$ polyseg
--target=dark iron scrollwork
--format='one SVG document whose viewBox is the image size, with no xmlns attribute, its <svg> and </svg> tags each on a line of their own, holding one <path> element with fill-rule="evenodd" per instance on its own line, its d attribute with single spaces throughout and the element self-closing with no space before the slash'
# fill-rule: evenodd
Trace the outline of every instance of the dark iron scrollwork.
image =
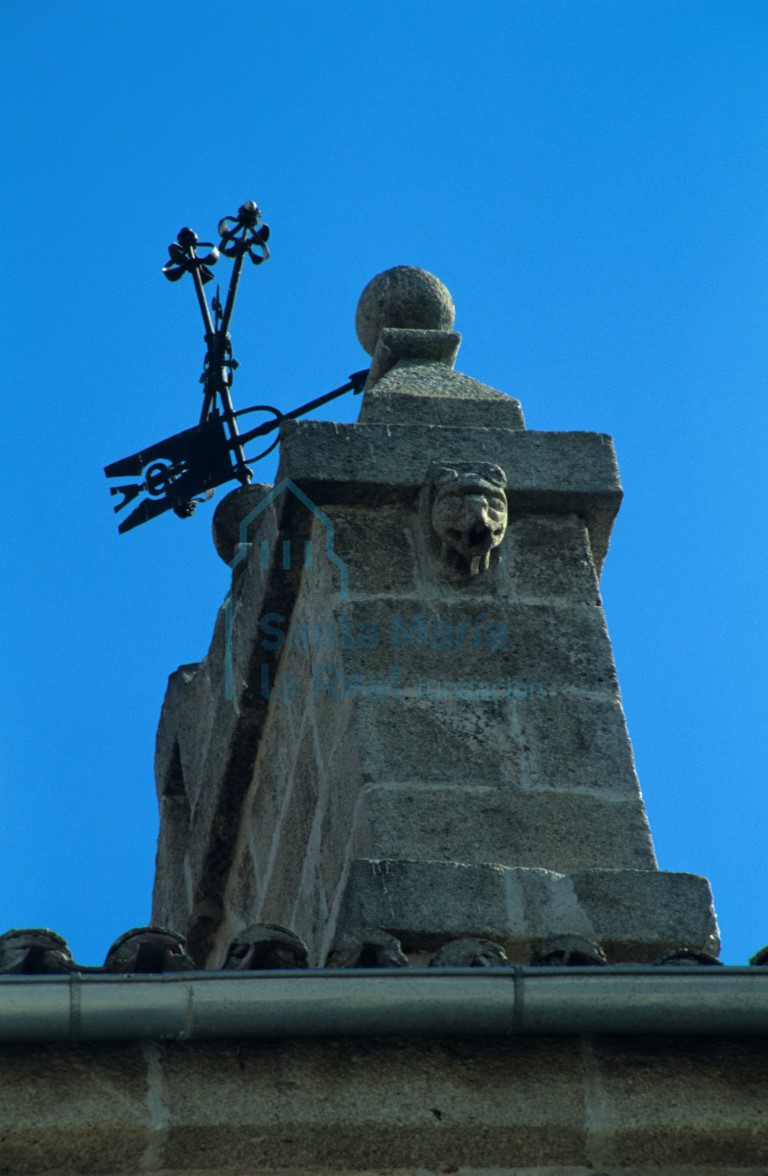
<svg viewBox="0 0 768 1176">
<path fill-rule="evenodd" d="M 259 264 L 269 258 L 269 251 L 266 244 L 270 234 L 269 226 L 260 223 L 260 212 L 255 202 L 249 201 L 240 208 L 236 217 L 225 217 L 218 223 L 218 231 L 221 238 L 220 249 L 226 256 L 235 258 L 247 252 L 254 264 Z"/>
<path fill-rule="evenodd" d="M 181 518 L 191 517 L 198 503 L 210 498 L 215 488 L 233 479 L 247 485 L 253 475 L 247 461 L 256 462 L 267 456 L 279 442 L 279 435 L 262 451 L 247 460 L 243 445 L 277 431 L 284 420 L 295 419 L 348 392 L 361 393 L 368 371 L 353 373 L 346 384 L 287 413 L 266 404 L 235 411 L 230 391 L 238 364 L 233 355 L 229 329 L 245 257 L 257 266 L 269 258 L 269 227 L 262 222 L 258 205 L 250 200 L 240 207 L 236 216 L 223 218 L 218 225 L 220 243 L 202 242 L 191 228 L 182 228 L 168 249 L 169 259 L 161 271 L 170 282 L 177 282 L 187 273 L 191 274 L 204 324 L 206 348 L 202 375 L 203 405 L 198 424 L 104 468 L 107 478 L 139 478 L 110 487 L 111 494 L 122 498 L 114 508 L 116 514 L 141 497 L 132 512 L 118 526 L 121 534 L 171 509 Z M 218 288 L 209 306 L 204 288 L 214 277 L 212 268 L 224 256 L 234 262 L 223 306 Z M 237 419 L 254 412 L 268 413 L 271 419 L 241 435 Z"/>
<path fill-rule="evenodd" d="M 197 235 L 192 229 L 185 227 L 180 230 L 176 241 L 169 246 L 168 251 L 170 259 L 162 269 L 164 276 L 171 282 L 178 281 L 185 273 L 199 270 L 203 285 L 212 280 L 214 275 L 209 267 L 219 261 L 220 251 L 210 242 L 199 242 Z M 209 248 L 210 252 L 201 258 L 197 253 L 198 245 Z"/>
</svg>

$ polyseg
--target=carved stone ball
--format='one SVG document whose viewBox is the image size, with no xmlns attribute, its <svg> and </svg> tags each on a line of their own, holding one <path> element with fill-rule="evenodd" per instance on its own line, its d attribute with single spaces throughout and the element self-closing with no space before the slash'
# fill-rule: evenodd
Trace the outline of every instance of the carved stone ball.
<svg viewBox="0 0 768 1176">
<path fill-rule="evenodd" d="M 411 266 L 397 266 L 381 273 L 371 280 L 361 294 L 356 313 L 356 331 L 361 345 L 369 355 L 373 355 L 380 332 L 385 328 L 396 328 L 451 331 L 455 320 L 455 308 L 450 292 L 440 280 L 427 271 Z"/>
<path fill-rule="evenodd" d="M 259 504 L 273 488 L 270 484 L 251 483 L 239 487 L 225 496 L 218 505 L 214 513 L 212 524 L 213 541 L 218 554 L 225 563 L 230 564 L 235 556 L 240 537 L 240 524 Z M 250 541 L 250 532 L 253 528 L 249 528 L 249 535 L 245 541 Z"/>
</svg>

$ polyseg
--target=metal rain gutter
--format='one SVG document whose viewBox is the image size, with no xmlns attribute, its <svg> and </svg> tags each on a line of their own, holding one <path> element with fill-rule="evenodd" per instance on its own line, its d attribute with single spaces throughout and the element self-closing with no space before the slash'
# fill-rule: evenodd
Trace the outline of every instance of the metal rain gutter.
<svg viewBox="0 0 768 1176">
<path fill-rule="evenodd" d="M 668 967 L 431 969 L 427 968 L 241 973 L 223 972 L 138 975 L 0 976 L 0 1042 L 31 1042 L 237 1038 L 324 1037 L 391 1035 L 646 1034 L 735 1034 L 768 1035 L 768 968 Z"/>
</svg>

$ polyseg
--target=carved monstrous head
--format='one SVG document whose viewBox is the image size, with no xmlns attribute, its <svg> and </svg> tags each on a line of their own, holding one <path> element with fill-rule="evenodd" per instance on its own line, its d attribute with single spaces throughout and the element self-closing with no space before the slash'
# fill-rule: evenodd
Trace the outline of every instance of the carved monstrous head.
<svg viewBox="0 0 768 1176">
<path fill-rule="evenodd" d="M 444 558 L 454 569 L 469 575 L 476 575 L 488 569 L 492 551 L 502 542 L 507 526 L 506 478 L 503 470 L 495 464 L 479 462 L 469 465 L 433 469 L 431 476 L 431 527 L 436 537 L 442 542 Z"/>
</svg>

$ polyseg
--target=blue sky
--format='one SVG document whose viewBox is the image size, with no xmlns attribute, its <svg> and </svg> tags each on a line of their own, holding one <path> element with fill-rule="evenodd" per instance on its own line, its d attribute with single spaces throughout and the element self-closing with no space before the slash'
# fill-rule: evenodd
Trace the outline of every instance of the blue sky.
<svg viewBox="0 0 768 1176">
<path fill-rule="evenodd" d="M 521 399 L 531 429 L 596 430 L 613 434 L 626 493 L 603 577 L 604 603 L 643 791 L 661 868 L 703 873 L 712 880 L 728 962 L 741 963 L 768 940 L 764 835 L 766 811 L 766 398 L 768 370 L 768 9 L 761 1 L 545 0 L 538 2 L 283 3 L 223 8 L 209 3 L 40 3 L 3 10 L 5 186 L 0 199 L 6 388 L 4 434 L 1 927 L 49 925 L 67 937 L 82 963 L 99 963 L 114 937 L 149 918 L 157 822 L 152 763 L 154 734 L 168 673 L 204 656 L 228 577 L 210 542 L 210 505 L 185 523 L 170 514 L 119 538 L 102 467 L 197 420 L 203 345 L 192 289 L 162 280 L 167 246 L 185 223 L 206 237 L 246 199 L 257 199 L 273 232 L 269 264 L 246 272 L 233 323 L 237 406 L 267 401 L 285 409 L 336 386 L 367 362 L 353 331 L 357 297 L 372 275 L 395 264 L 423 265 L 451 288 L 464 340 L 457 368 Z M 359 402 L 350 398 L 320 415 L 354 420 Z M 274 477 L 274 460 L 255 470 L 258 481 Z"/>
</svg>

